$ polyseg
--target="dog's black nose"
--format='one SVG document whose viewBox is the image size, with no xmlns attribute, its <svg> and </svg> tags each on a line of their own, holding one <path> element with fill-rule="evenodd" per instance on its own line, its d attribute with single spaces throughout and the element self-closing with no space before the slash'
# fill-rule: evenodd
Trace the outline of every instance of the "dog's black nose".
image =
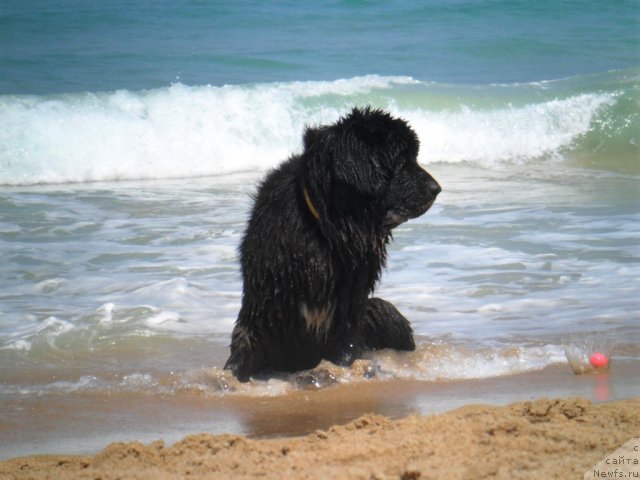
<svg viewBox="0 0 640 480">
<path fill-rule="evenodd" d="M 428 188 L 430 192 L 434 197 L 438 195 L 442 190 L 441 186 L 434 180 L 435 181 L 430 181 L 428 185 Z"/>
</svg>

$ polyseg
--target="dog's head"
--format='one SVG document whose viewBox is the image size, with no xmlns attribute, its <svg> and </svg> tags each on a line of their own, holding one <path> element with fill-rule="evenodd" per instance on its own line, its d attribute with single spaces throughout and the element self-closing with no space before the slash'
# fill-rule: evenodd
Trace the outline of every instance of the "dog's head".
<svg viewBox="0 0 640 480">
<path fill-rule="evenodd" d="M 354 108 L 352 112 L 333 125 L 307 129 L 304 136 L 304 155 L 307 160 L 308 180 L 312 187 L 322 198 L 322 207 L 328 215 L 346 213 L 352 216 L 362 213 L 375 216 L 377 221 L 390 229 L 409 219 L 420 216 L 430 208 L 441 190 L 440 186 L 431 175 L 418 165 L 417 158 L 419 147 L 418 137 L 405 121 L 380 110 Z"/>
</svg>

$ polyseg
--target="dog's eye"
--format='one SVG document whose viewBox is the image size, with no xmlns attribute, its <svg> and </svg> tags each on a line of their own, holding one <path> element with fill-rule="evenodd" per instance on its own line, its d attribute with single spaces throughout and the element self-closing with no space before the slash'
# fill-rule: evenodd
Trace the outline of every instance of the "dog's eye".
<svg viewBox="0 0 640 480">
<path fill-rule="evenodd" d="M 397 160 L 395 164 L 392 172 L 395 177 L 398 174 L 404 169 L 406 164 L 410 162 L 410 158 L 406 155 L 400 155 Z"/>
</svg>

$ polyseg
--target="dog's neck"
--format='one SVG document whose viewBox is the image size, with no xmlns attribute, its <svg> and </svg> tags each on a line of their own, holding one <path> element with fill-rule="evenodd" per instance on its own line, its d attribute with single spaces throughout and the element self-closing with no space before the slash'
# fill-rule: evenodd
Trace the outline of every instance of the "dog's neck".
<svg viewBox="0 0 640 480">
<path fill-rule="evenodd" d="M 309 210 L 316 220 L 320 221 L 320 215 L 313 203 L 306 187 L 304 188 L 303 189 L 303 195 L 306 203 Z"/>
</svg>

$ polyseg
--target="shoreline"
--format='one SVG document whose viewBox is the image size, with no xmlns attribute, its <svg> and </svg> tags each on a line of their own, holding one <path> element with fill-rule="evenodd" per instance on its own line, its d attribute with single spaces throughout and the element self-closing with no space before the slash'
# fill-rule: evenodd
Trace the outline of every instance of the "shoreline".
<svg viewBox="0 0 640 480">
<path fill-rule="evenodd" d="M 194 432 L 239 435 L 255 439 L 301 436 L 347 423 L 367 414 L 379 415 L 393 419 L 416 415 L 432 415 L 473 404 L 482 404 L 498 407 L 539 398 L 562 398 L 581 397 L 595 403 L 640 398 L 640 385 L 637 381 L 640 358 L 617 358 L 609 373 L 574 375 L 567 364 L 554 364 L 539 370 L 483 379 L 426 381 L 411 379 L 374 379 L 355 381 L 318 389 L 296 389 L 283 393 L 269 391 L 264 384 L 252 385 L 248 393 L 209 394 L 198 390 L 183 390 L 168 394 L 140 391 L 96 391 L 14 397 L 3 402 L 3 414 L 0 418 L 0 435 L 3 439 L 0 460 L 39 454 L 94 455 L 109 443 L 138 441 L 147 444 L 162 438 L 166 444 L 172 444 Z"/>
<path fill-rule="evenodd" d="M 106 480 L 120 478 L 176 479 L 181 478 L 271 478 L 316 478 L 371 479 L 400 478 L 407 479 L 432 478 L 581 478 L 584 473 L 629 440 L 640 435 L 640 397 L 597 404 L 579 396 L 556 399 L 542 398 L 503 406 L 467 405 L 448 412 L 429 415 L 412 414 L 395 420 L 379 415 L 367 414 L 346 424 L 315 431 L 304 436 L 255 439 L 233 434 L 197 434 L 188 436 L 168 447 L 160 440 L 147 444 L 136 442 L 110 444 L 94 456 L 40 455 L 17 458 L 0 462 L 0 478 L 25 479 L 55 478 L 60 480 L 99 478 Z"/>
</svg>

